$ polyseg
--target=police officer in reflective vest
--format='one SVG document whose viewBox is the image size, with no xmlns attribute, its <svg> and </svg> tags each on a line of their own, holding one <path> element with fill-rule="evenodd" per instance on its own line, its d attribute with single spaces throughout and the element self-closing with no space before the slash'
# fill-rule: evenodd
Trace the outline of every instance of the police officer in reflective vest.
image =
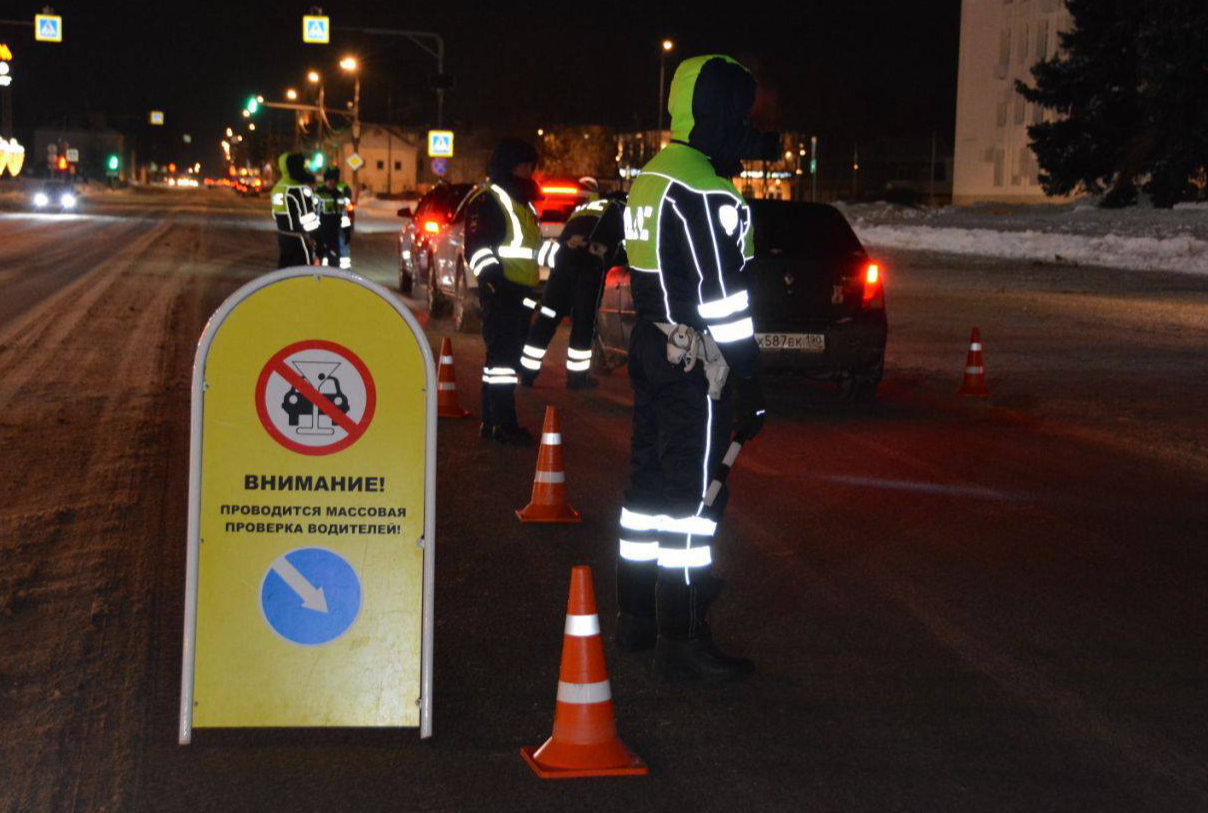
<svg viewBox="0 0 1208 813">
<path fill-rule="evenodd" d="M 339 169 L 330 166 L 324 173 L 324 183 L 314 191 L 319 213 L 320 227 L 317 233 L 319 241 L 321 265 L 346 269 L 352 268 L 348 247 L 344 239 L 343 224 L 348 217 L 347 208 L 347 201 L 339 184 Z"/>
<path fill-rule="evenodd" d="M 521 376 L 524 383 L 531 387 L 539 372 L 550 341 L 563 317 L 570 313 L 572 321 L 566 364 L 568 389 L 593 388 L 599 383 L 589 375 L 596 313 L 605 270 L 618 262 L 623 240 L 622 217 L 625 197 L 622 192 L 585 202 L 572 212 L 558 238 L 543 245 L 538 258 L 539 264 L 550 267 L 550 275 L 522 353 Z"/>
<path fill-rule="evenodd" d="M 482 437 L 508 444 L 531 445 L 532 435 L 518 425 L 514 401 L 522 350 L 534 306 L 534 289 L 539 280 L 537 254 L 542 242 L 536 212 L 532 204 L 542 196 L 532 177 L 539 156 L 533 146 L 516 139 L 504 139 L 495 150 L 488 165 L 489 180 L 473 192 L 466 203 L 464 254 L 468 267 L 476 279 L 482 310 L 486 357 L 482 380 Z"/>
<path fill-rule="evenodd" d="M 278 268 L 312 264 L 313 256 L 311 235 L 320 225 L 311 185 L 316 179 L 307 169 L 302 153 L 283 153 L 278 161 L 281 176 L 271 191 L 271 209 L 276 224 L 279 253 Z"/>
<path fill-rule="evenodd" d="M 761 430 L 765 411 L 757 374 L 758 356 L 744 267 L 754 253 L 750 210 L 729 179 L 741 170 L 740 159 L 761 157 L 775 137 L 762 136 L 747 124 L 757 85 L 749 71 L 727 56 L 705 56 L 684 60 L 674 75 L 669 96 L 672 141 L 644 167 L 631 188 L 623 217 L 636 321 L 631 337 L 628 364 L 634 395 L 630 482 L 624 496 L 619 532 L 617 644 L 627 652 L 655 648 L 655 673 L 672 680 L 726 680 L 754 670 L 750 660 L 728 656 L 713 643 L 707 613 L 723 584 L 711 573 L 714 540 L 727 494 L 710 485 L 723 463 L 732 436 L 747 442 Z"/>
</svg>

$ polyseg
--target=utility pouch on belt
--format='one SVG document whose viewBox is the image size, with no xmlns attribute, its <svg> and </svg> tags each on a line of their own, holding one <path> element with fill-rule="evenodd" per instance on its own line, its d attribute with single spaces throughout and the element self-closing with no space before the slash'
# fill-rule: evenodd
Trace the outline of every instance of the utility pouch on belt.
<svg viewBox="0 0 1208 813">
<path fill-rule="evenodd" d="M 709 387 L 709 397 L 719 401 L 729 373 L 729 366 L 712 336 L 703 334 L 687 325 L 666 323 L 654 323 L 668 337 L 666 351 L 668 362 L 676 366 L 682 366 L 687 373 L 695 368 L 698 361 L 702 364 Z"/>
</svg>

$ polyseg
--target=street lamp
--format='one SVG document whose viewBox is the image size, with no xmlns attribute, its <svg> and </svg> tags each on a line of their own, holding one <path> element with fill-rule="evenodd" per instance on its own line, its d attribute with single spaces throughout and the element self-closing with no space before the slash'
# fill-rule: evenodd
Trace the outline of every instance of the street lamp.
<svg viewBox="0 0 1208 813">
<path fill-rule="evenodd" d="M 298 95 L 295 89 L 289 88 L 286 92 L 286 96 L 288 100 L 293 101 L 297 99 Z"/>
<path fill-rule="evenodd" d="M 664 39 L 661 44 L 660 57 L 659 83 L 658 104 L 658 128 L 660 147 L 662 138 L 665 104 L 664 98 L 666 56 L 674 49 L 674 42 L 669 39 Z"/>
<path fill-rule="evenodd" d="M 358 69 L 359 65 L 357 60 L 354 56 L 348 55 L 340 60 L 339 65 L 343 70 L 354 75 L 354 99 L 352 107 L 353 120 L 352 131 L 352 145 L 354 153 L 359 153 L 360 136 L 361 132 L 360 113 L 360 82 Z M 358 168 L 353 168 L 353 200 L 354 206 L 359 197 Z"/>
<path fill-rule="evenodd" d="M 320 74 L 316 71 L 312 70 L 308 72 L 307 77 L 308 81 L 313 84 L 317 84 L 320 80 Z"/>
</svg>

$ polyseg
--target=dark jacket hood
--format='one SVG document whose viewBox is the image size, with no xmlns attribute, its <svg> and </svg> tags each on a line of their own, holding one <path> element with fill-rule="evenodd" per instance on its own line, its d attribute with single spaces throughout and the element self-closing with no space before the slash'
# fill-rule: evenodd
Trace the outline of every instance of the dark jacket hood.
<svg viewBox="0 0 1208 813">
<path fill-rule="evenodd" d="M 740 160 L 763 158 L 765 137 L 749 124 L 749 114 L 755 99 L 757 84 L 751 73 L 734 59 L 721 55 L 706 55 L 687 59 L 678 66 L 672 81 L 668 101 L 672 139 L 687 144 L 708 156 L 720 174 L 730 174 Z"/>
<path fill-rule="evenodd" d="M 278 163 L 282 176 L 282 180 L 303 184 L 310 184 L 315 182 L 315 177 L 306 167 L 304 156 L 300 153 L 282 153 L 279 158 Z"/>
</svg>

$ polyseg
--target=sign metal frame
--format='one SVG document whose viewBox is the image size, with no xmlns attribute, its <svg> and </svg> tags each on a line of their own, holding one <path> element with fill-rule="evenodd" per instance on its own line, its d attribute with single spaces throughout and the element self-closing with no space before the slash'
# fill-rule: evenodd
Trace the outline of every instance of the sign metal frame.
<svg viewBox="0 0 1208 813">
<path fill-rule="evenodd" d="M 248 282 L 226 299 L 209 320 L 198 344 L 192 372 L 187 556 L 179 731 L 179 743 L 184 746 L 192 741 L 200 547 L 203 417 L 202 404 L 206 389 L 205 367 L 213 341 L 225 321 L 236 308 L 255 293 L 284 280 L 309 276 L 338 279 L 360 286 L 379 296 L 398 313 L 414 336 L 423 358 L 425 371 L 425 392 L 424 529 L 419 544 L 423 551 L 421 627 L 420 736 L 424 740 L 433 734 L 433 659 L 435 560 L 437 393 L 435 358 L 423 329 L 407 306 L 385 287 L 348 271 L 300 266 L 275 271 Z"/>
</svg>

